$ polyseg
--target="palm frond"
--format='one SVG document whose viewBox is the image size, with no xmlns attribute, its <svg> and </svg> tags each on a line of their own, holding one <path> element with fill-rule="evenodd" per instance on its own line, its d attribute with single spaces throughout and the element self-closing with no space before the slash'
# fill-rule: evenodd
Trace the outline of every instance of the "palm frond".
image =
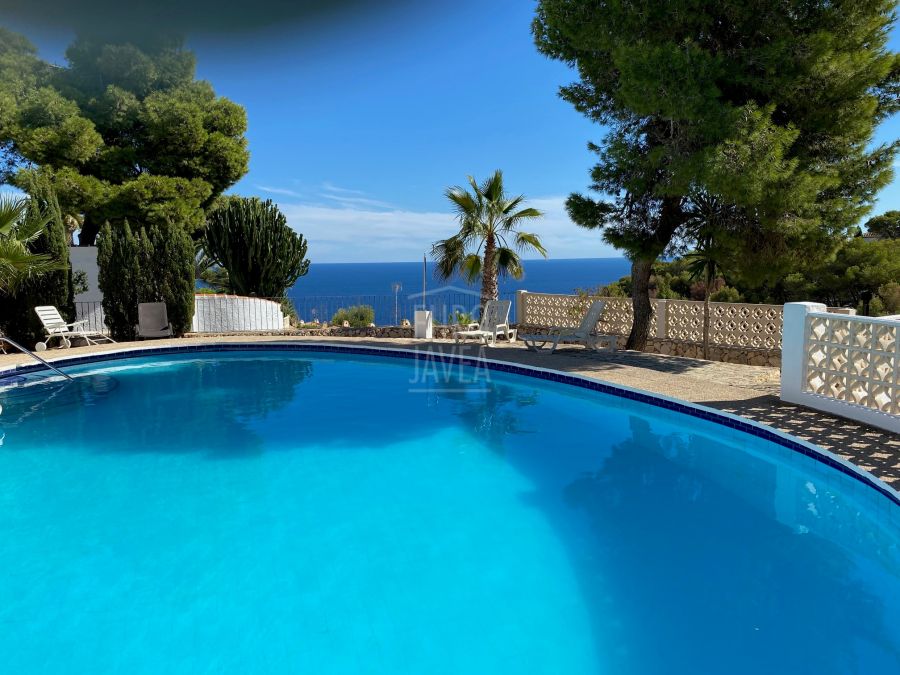
<svg viewBox="0 0 900 675">
<path fill-rule="evenodd" d="M 508 215 L 515 211 L 523 202 L 525 198 L 524 195 L 518 195 L 518 196 L 508 200 L 504 200 L 502 207 L 502 211 L 504 215 Z"/>
<path fill-rule="evenodd" d="M 515 242 L 517 251 L 523 251 L 534 250 L 546 258 L 548 254 L 546 250 L 542 244 L 538 235 L 534 233 L 517 232 Z"/>
<path fill-rule="evenodd" d="M 511 229 L 515 227 L 521 222 L 525 220 L 536 219 L 543 217 L 544 213 L 537 209 L 528 207 L 505 215 L 504 218 L 504 229 Z"/>
<path fill-rule="evenodd" d="M 15 238 L 24 244 L 30 244 L 42 235 L 53 217 L 52 213 L 47 209 L 37 213 L 29 212 L 25 218 L 15 227 Z"/>
<path fill-rule="evenodd" d="M 496 205 L 503 201 L 504 189 L 502 170 L 498 169 L 482 184 L 481 192 L 484 196 L 485 200 Z"/>
<path fill-rule="evenodd" d="M 456 235 L 447 239 L 436 242 L 432 247 L 431 254 L 432 259 L 436 262 L 436 274 L 443 279 L 447 279 L 451 278 L 458 267 L 462 264 L 465 253 L 465 242 Z"/>
<path fill-rule="evenodd" d="M 478 214 L 478 204 L 476 198 L 462 187 L 455 186 L 446 190 L 445 195 L 452 203 L 458 219 L 462 221 Z"/>
<path fill-rule="evenodd" d="M 524 270 L 519 255 L 512 249 L 508 247 L 498 247 L 495 258 L 498 272 L 501 276 L 510 276 L 515 279 L 521 279 L 524 273 Z"/>
<path fill-rule="evenodd" d="M 12 232 L 24 218 L 28 207 L 28 200 L 16 197 L 10 194 L 0 194 L 0 236 L 10 236 Z"/>
<path fill-rule="evenodd" d="M 0 294 L 14 294 L 20 285 L 34 277 L 65 268 L 66 264 L 48 255 L 31 251 L 29 245 L 42 235 L 53 216 L 46 210 L 29 209 L 30 201 L 23 199 L 16 199 L 3 195 L 0 199 Z"/>
<path fill-rule="evenodd" d="M 0 238 L 0 294 L 14 294 L 21 285 L 32 278 L 64 268 L 64 265 L 49 255 L 32 253 L 23 247 L 17 246 L 18 242 L 11 241 L 6 238 Z"/>
<path fill-rule="evenodd" d="M 460 271 L 465 279 L 471 283 L 478 279 L 482 271 L 482 260 L 479 255 L 474 253 L 466 256 L 462 261 L 460 265 Z"/>
</svg>

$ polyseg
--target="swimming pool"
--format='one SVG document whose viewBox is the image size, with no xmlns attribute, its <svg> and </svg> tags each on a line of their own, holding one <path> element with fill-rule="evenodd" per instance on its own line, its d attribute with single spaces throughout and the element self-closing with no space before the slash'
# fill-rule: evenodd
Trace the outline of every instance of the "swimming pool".
<svg viewBox="0 0 900 675">
<path fill-rule="evenodd" d="M 900 507 L 865 482 L 788 448 L 728 426 L 628 398 L 466 363 L 306 349 L 167 353 L 70 367 L 79 383 L 66 387 L 34 373 L 0 395 L 0 650 L 8 673 L 617 673 L 887 673 L 900 671 Z"/>
</svg>

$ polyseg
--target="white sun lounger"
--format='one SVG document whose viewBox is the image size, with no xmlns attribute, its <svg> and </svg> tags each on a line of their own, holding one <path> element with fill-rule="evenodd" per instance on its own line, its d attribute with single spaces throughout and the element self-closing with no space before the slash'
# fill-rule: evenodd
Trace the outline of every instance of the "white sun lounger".
<svg viewBox="0 0 900 675">
<path fill-rule="evenodd" d="M 496 346 L 497 336 L 503 336 L 511 342 L 516 340 L 516 329 L 510 329 L 508 320 L 511 304 L 510 300 L 492 300 L 487 302 L 483 309 L 480 322 L 468 324 L 467 330 L 453 332 L 453 336 L 456 344 L 468 338 L 479 339 L 487 346 Z"/>
<path fill-rule="evenodd" d="M 55 306 L 38 306 L 34 308 L 44 328 L 47 337 L 44 342 L 38 342 L 35 346 L 35 351 L 43 351 L 47 349 L 52 339 L 59 339 L 61 347 L 71 347 L 71 338 L 83 338 L 90 346 L 104 342 L 115 343 L 112 338 L 99 332 L 86 329 L 87 319 L 70 323 L 66 323 Z"/>
<path fill-rule="evenodd" d="M 167 316 L 167 307 L 165 302 L 154 302 L 152 303 L 139 303 L 138 308 L 138 324 L 136 328 L 136 333 L 139 338 L 164 338 L 173 336 L 173 331 Z"/>
<path fill-rule="evenodd" d="M 605 309 L 606 301 L 598 300 L 591 304 L 577 328 L 551 328 L 544 334 L 523 334 L 519 336 L 524 342 L 527 348 L 532 351 L 537 351 L 541 349 L 548 343 L 552 344 L 550 353 L 554 352 L 560 344 L 580 344 L 587 348 L 597 350 L 605 347 L 614 351 L 617 346 L 617 336 L 597 334 L 597 325 L 600 320 Z"/>
</svg>

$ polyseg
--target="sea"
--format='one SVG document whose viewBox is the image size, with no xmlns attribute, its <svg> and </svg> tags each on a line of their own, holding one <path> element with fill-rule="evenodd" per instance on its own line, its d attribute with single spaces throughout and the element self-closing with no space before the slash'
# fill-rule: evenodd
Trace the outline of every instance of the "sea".
<svg viewBox="0 0 900 675">
<path fill-rule="evenodd" d="M 460 276 L 446 281 L 436 276 L 434 262 L 424 263 L 425 292 L 423 297 L 423 261 L 413 262 L 369 263 L 312 263 L 307 275 L 300 278 L 288 293 L 303 321 L 330 321 L 336 310 L 354 305 L 371 305 L 375 313 L 375 323 L 379 325 L 394 325 L 405 319 L 412 321 L 414 311 L 424 306 L 433 311 L 436 322 L 447 323 L 457 311 L 472 315 L 479 305 L 480 282 L 470 285 Z M 522 279 L 500 278 L 500 297 L 512 300 L 517 290 L 548 293 L 572 293 L 578 289 L 595 288 L 615 281 L 629 273 L 630 263 L 626 258 L 585 258 L 575 259 L 530 260 L 523 262 L 525 273 Z M 515 321 L 514 309 L 510 320 Z"/>
</svg>

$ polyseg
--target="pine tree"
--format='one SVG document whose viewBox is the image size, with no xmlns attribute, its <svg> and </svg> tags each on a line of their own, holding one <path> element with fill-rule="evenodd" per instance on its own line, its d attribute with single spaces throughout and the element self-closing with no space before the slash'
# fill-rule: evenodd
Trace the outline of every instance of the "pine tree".
<svg viewBox="0 0 900 675">
<path fill-rule="evenodd" d="M 605 196 L 599 200 L 573 193 L 566 206 L 576 224 L 602 230 L 604 238 L 631 257 L 635 321 L 627 346 L 643 349 L 649 332 L 650 309 L 649 284 L 653 264 L 682 233 L 692 208 L 692 194 L 705 194 L 741 211 L 745 225 L 745 275 L 779 275 L 779 256 L 788 250 L 826 251 L 868 211 L 878 190 L 889 182 L 897 144 L 872 145 L 875 125 L 900 108 L 900 58 L 885 47 L 897 0 L 836 0 L 828 3 L 803 0 L 726 0 L 704 3 L 682 0 L 595 2 L 584 0 L 540 0 L 533 28 L 538 50 L 577 68 L 580 81 L 560 89 L 561 96 L 608 131 L 603 146 L 590 145 L 600 158 L 592 171 L 592 188 Z"/>
</svg>

